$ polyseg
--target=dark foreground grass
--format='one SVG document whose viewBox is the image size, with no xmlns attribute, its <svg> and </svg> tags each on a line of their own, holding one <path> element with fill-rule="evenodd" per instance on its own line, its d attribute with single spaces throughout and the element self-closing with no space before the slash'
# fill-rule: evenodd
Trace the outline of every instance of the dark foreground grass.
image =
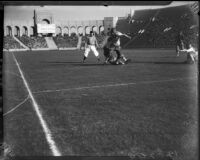
<svg viewBox="0 0 200 160">
<path fill-rule="evenodd" d="M 162 155 L 173 154 L 175 159 L 197 159 L 197 76 L 197 66 L 183 63 L 186 59 L 185 53 L 179 57 L 175 57 L 175 52 L 172 50 L 144 50 L 125 50 L 124 53 L 133 61 L 127 65 L 120 66 L 108 65 L 104 65 L 96 60 L 94 56 L 90 55 L 85 64 L 80 63 L 82 59 L 81 51 L 46 51 L 14 53 L 23 71 L 33 93 L 41 109 L 43 116 L 49 127 L 56 143 L 59 149 L 63 155 L 104 156 L 126 156 L 135 157 L 139 156 Z M 37 117 L 30 102 L 28 101 L 15 111 L 5 116 L 4 120 L 5 128 L 5 139 L 8 144 L 12 145 L 14 154 L 19 155 L 49 155 L 51 154 Z M 5 88 L 5 95 L 4 111 L 6 112 L 19 103 L 26 97 L 27 92 L 21 79 L 13 74 L 5 72 L 6 81 Z M 5 56 L 7 69 L 18 74 L 17 68 L 15 65 L 11 54 L 7 53 Z M 52 90 L 61 90 L 55 92 Z M 44 92 L 47 90 L 51 92 Z"/>
</svg>

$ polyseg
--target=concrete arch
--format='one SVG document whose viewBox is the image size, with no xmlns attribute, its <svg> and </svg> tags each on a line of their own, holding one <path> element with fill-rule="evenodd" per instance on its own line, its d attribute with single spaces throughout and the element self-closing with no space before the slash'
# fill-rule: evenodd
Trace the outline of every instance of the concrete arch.
<svg viewBox="0 0 200 160">
<path fill-rule="evenodd" d="M 56 29 L 56 35 L 62 35 L 62 30 L 60 26 L 57 26 Z"/>
<path fill-rule="evenodd" d="M 71 26 L 70 29 L 70 35 L 74 34 L 77 35 L 77 31 L 75 26 Z"/>
<path fill-rule="evenodd" d="M 85 29 L 85 33 L 86 35 L 90 34 L 91 28 L 90 26 L 86 26 Z"/>
<path fill-rule="evenodd" d="M 20 36 L 20 30 L 19 26 L 15 26 L 14 29 L 14 36 Z"/>
<path fill-rule="evenodd" d="M 6 36 L 12 36 L 12 27 L 10 26 L 6 26 Z"/>
<path fill-rule="evenodd" d="M 22 35 L 24 35 L 28 36 L 28 28 L 25 26 L 23 26 L 22 29 Z"/>
<path fill-rule="evenodd" d="M 79 26 L 77 30 L 78 34 L 83 34 L 84 32 L 84 30 L 82 26 Z"/>
<path fill-rule="evenodd" d="M 29 29 L 29 35 L 32 36 L 34 35 L 34 27 L 32 25 Z"/>
<path fill-rule="evenodd" d="M 44 19 L 40 22 L 43 24 L 50 24 L 50 21 L 48 19 Z"/>
<path fill-rule="evenodd" d="M 63 29 L 63 33 L 64 37 L 65 35 L 69 35 L 69 28 L 68 27 L 64 27 Z"/>
<path fill-rule="evenodd" d="M 92 26 L 92 31 L 98 34 L 99 32 L 97 26 Z"/>
<path fill-rule="evenodd" d="M 104 33 L 104 26 L 99 26 L 99 33 L 100 35 L 103 31 Z"/>
</svg>

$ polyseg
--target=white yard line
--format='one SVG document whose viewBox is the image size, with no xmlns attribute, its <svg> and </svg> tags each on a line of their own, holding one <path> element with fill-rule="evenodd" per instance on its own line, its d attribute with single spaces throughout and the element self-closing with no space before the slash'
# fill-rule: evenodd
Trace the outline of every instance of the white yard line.
<svg viewBox="0 0 200 160">
<path fill-rule="evenodd" d="M 5 116 L 10 113 L 11 113 L 18 108 L 23 104 L 29 99 L 29 94 L 22 102 L 17 105 L 7 112 L 2 115 Z"/>
<path fill-rule="evenodd" d="M 45 90 L 32 92 L 35 94 L 45 93 L 58 92 L 66 91 L 77 90 L 89 89 L 100 88 L 115 87 L 124 86 L 133 85 L 146 84 L 159 83 L 166 82 L 175 81 L 189 79 L 193 79 L 198 77 L 188 77 L 184 78 L 176 78 L 174 79 L 160 80 L 147 81 L 139 82 L 123 83 L 109 84 L 103 85 L 87 86 L 72 88 L 61 89 L 49 90 Z"/>
<path fill-rule="evenodd" d="M 33 106 L 34 109 L 39 119 L 41 125 L 45 134 L 46 139 L 52 152 L 53 156 L 61 156 L 61 152 L 58 149 L 56 145 L 54 140 L 53 139 L 50 129 L 49 129 L 47 124 L 43 118 L 42 114 L 40 110 L 39 106 L 36 101 L 32 93 L 28 84 L 20 67 L 18 62 L 15 57 L 13 53 L 12 54 L 17 66 L 23 80 L 25 86 L 29 94 L 29 96 L 32 102 Z"/>
<path fill-rule="evenodd" d="M 5 73 L 11 74 L 21 78 L 21 76 L 13 72 L 9 71 L 5 71 Z"/>
</svg>

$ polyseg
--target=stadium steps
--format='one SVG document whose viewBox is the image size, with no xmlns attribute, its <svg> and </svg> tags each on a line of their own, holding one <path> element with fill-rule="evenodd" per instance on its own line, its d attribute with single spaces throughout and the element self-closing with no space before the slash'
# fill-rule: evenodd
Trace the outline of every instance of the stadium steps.
<svg viewBox="0 0 200 160">
<path fill-rule="evenodd" d="M 20 41 L 17 37 L 13 36 L 14 39 L 24 48 L 28 50 L 30 49 Z"/>
<path fill-rule="evenodd" d="M 51 49 L 58 49 L 58 48 L 55 43 L 52 37 L 45 37 L 45 39 L 47 43 L 48 48 Z"/>
</svg>

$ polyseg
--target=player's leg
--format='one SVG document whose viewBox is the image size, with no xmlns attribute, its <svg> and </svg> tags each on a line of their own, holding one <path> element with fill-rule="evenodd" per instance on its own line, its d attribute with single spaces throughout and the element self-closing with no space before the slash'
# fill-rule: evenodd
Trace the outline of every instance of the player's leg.
<svg viewBox="0 0 200 160">
<path fill-rule="evenodd" d="M 195 54 L 193 56 L 195 61 L 197 62 L 198 60 L 198 52 L 197 51 L 193 53 Z"/>
<path fill-rule="evenodd" d="M 178 57 L 180 52 L 180 48 L 179 45 L 176 45 L 176 56 Z"/>
<path fill-rule="evenodd" d="M 190 53 L 191 58 L 193 63 L 195 63 L 195 53 Z"/>
<path fill-rule="evenodd" d="M 103 49 L 103 53 L 105 57 L 105 59 L 104 63 L 107 64 L 111 58 L 111 50 L 109 48 L 105 47 Z"/>
<path fill-rule="evenodd" d="M 190 62 L 194 63 L 194 59 L 190 51 L 189 53 L 188 51 L 187 56 L 187 63 L 192 63 Z"/>
<path fill-rule="evenodd" d="M 91 49 L 95 56 L 97 57 L 98 61 L 100 61 L 99 53 L 96 48 L 95 46 L 91 46 Z"/>
<path fill-rule="evenodd" d="M 91 48 L 89 47 L 91 46 L 87 46 L 87 48 L 85 50 L 83 60 L 83 64 L 87 58 Z"/>
<path fill-rule="evenodd" d="M 116 47 L 115 51 L 116 51 L 116 54 L 117 54 L 117 60 L 116 61 L 117 64 L 124 64 L 124 62 L 126 63 L 129 60 L 125 57 L 125 55 L 121 53 L 121 51 L 120 51 L 120 47 Z M 122 60 L 124 60 L 122 61 Z M 125 61 L 123 62 L 123 61 Z"/>
</svg>

